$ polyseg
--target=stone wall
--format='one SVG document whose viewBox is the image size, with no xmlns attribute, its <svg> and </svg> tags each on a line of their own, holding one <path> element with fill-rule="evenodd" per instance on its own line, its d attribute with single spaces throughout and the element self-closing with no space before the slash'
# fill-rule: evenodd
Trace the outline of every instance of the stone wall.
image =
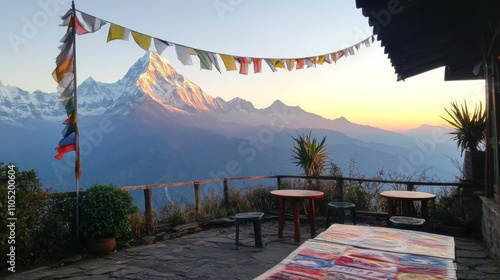
<svg viewBox="0 0 500 280">
<path fill-rule="evenodd" d="M 481 229 L 483 240 L 484 245 L 489 248 L 490 253 L 496 262 L 500 264 L 500 208 L 496 202 L 492 199 L 481 196 L 482 204 L 482 218 Z"/>
</svg>

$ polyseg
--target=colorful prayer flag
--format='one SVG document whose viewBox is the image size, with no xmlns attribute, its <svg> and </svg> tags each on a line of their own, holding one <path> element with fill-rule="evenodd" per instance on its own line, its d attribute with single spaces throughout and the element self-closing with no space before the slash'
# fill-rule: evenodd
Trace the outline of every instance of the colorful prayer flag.
<svg viewBox="0 0 500 280">
<path fill-rule="evenodd" d="M 276 72 L 278 70 L 275 67 L 274 62 L 269 59 L 264 59 L 264 60 L 268 65 L 271 68 L 272 72 Z"/>
<path fill-rule="evenodd" d="M 161 54 L 167 46 L 171 46 L 172 44 L 166 41 L 161 40 L 156 38 L 153 38 L 154 43 L 156 51 L 161 55 Z"/>
<path fill-rule="evenodd" d="M 223 54 L 219 54 L 226 68 L 226 71 L 230 71 L 237 70 L 236 64 L 235 62 L 235 58 L 232 56 Z"/>
<path fill-rule="evenodd" d="M 240 74 L 244 74 L 247 75 L 248 73 L 248 59 L 244 57 L 238 57 L 237 60 L 240 64 Z"/>
<path fill-rule="evenodd" d="M 200 60 L 200 68 L 203 69 L 212 70 L 212 63 L 206 52 L 202 50 L 198 50 L 196 49 L 194 50 L 198 56 Z"/>
<path fill-rule="evenodd" d="M 252 59 L 254 66 L 254 73 L 261 73 L 262 69 L 262 60 L 257 58 L 252 58 Z"/>
<path fill-rule="evenodd" d="M 134 31 L 131 31 L 132 36 L 135 42 L 143 49 L 147 51 L 149 51 L 149 49 L 151 45 L 151 37 Z"/>
<path fill-rule="evenodd" d="M 175 45 L 176 53 L 179 60 L 180 61 L 184 64 L 182 65 L 192 65 L 192 60 L 191 58 L 189 49 L 187 47 L 179 45 Z"/>
<path fill-rule="evenodd" d="M 71 145 L 61 146 L 56 147 L 56 149 L 58 153 L 55 157 L 56 159 L 61 160 L 65 153 L 72 151 L 75 151 L 75 144 L 69 144 Z"/>
</svg>

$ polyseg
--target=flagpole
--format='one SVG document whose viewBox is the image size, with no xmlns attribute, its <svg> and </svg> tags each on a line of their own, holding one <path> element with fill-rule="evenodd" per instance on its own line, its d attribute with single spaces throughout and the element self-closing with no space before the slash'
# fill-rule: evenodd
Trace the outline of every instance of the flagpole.
<svg viewBox="0 0 500 280">
<path fill-rule="evenodd" d="M 76 191 L 76 240 L 77 244 L 80 244 L 79 233 L 79 191 L 80 169 L 80 160 L 79 137 L 79 130 L 77 124 L 78 124 L 77 119 L 77 107 L 78 109 L 77 102 L 77 79 L 76 56 L 76 23 L 73 28 L 74 28 L 75 35 L 73 36 L 74 40 L 73 45 L 73 69 L 74 77 L 73 81 L 74 85 L 74 98 L 75 108 L 74 112 L 75 116 L 74 122 L 75 126 L 75 151 L 76 155 L 75 162 L 75 169 Z M 74 0 L 72 2 L 72 11 L 75 23 L 76 21 L 76 12 Z"/>
</svg>

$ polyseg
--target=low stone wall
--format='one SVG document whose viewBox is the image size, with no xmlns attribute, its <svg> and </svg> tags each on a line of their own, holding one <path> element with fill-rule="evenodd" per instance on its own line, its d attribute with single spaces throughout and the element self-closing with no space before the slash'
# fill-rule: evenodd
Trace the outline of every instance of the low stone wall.
<svg viewBox="0 0 500 280">
<path fill-rule="evenodd" d="M 482 218 L 481 229 L 483 240 L 483 242 L 487 248 L 488 247 L 491 255 L 496 261 L 496 262 L 500 264 L 500 208 L 496 202 L 492 199 L 481 196 L 482 204 Z"/>
</svg>

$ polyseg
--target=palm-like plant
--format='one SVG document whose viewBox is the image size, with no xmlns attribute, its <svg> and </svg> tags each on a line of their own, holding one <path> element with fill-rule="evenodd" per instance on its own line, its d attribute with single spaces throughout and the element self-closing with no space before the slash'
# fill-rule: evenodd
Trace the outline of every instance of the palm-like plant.
<svg viewBox="0 0 500 280">
<path fill-rule="evenodd" d="M 324 172 L 326 164 L 325 162 L 327 157 L 330 153 L 325 151 L 326 145 L 325 143 L 326 139 L 326 135 L 319 143 L 316 138 L 311 138 L 311 132 L 307 135 L 297 135 L 297 138 L 290 135 L 296 143 L 294 146 L 292 158 L 295 160 L 294 163 L 299 166 L 303 169 L 306 176 L 311 176 L 318 177 Z"/>
<path fill-rule="evenodd" d="M 472 151 L 478 151 L 479 144 L 481 144 L 485 139 L 486 119 L 486 115 L 481 102 L 475 108 L 472 114 L 469 113 L 466 101 L 463 102 L 465 103 L 460 106 L 455 102 L 451 102 L 451 107 L 449 110 L 445 108 L 446 113 L 449 115 L 449 119 L 442 117 L 449 125 L 450 127 L 455 129 L 455 131 L 450 133 L 456 135 L 452 138 L 457 142 L 457 147 L 461 149 L 461 153 L 465 150 Z"/>
</svg>

